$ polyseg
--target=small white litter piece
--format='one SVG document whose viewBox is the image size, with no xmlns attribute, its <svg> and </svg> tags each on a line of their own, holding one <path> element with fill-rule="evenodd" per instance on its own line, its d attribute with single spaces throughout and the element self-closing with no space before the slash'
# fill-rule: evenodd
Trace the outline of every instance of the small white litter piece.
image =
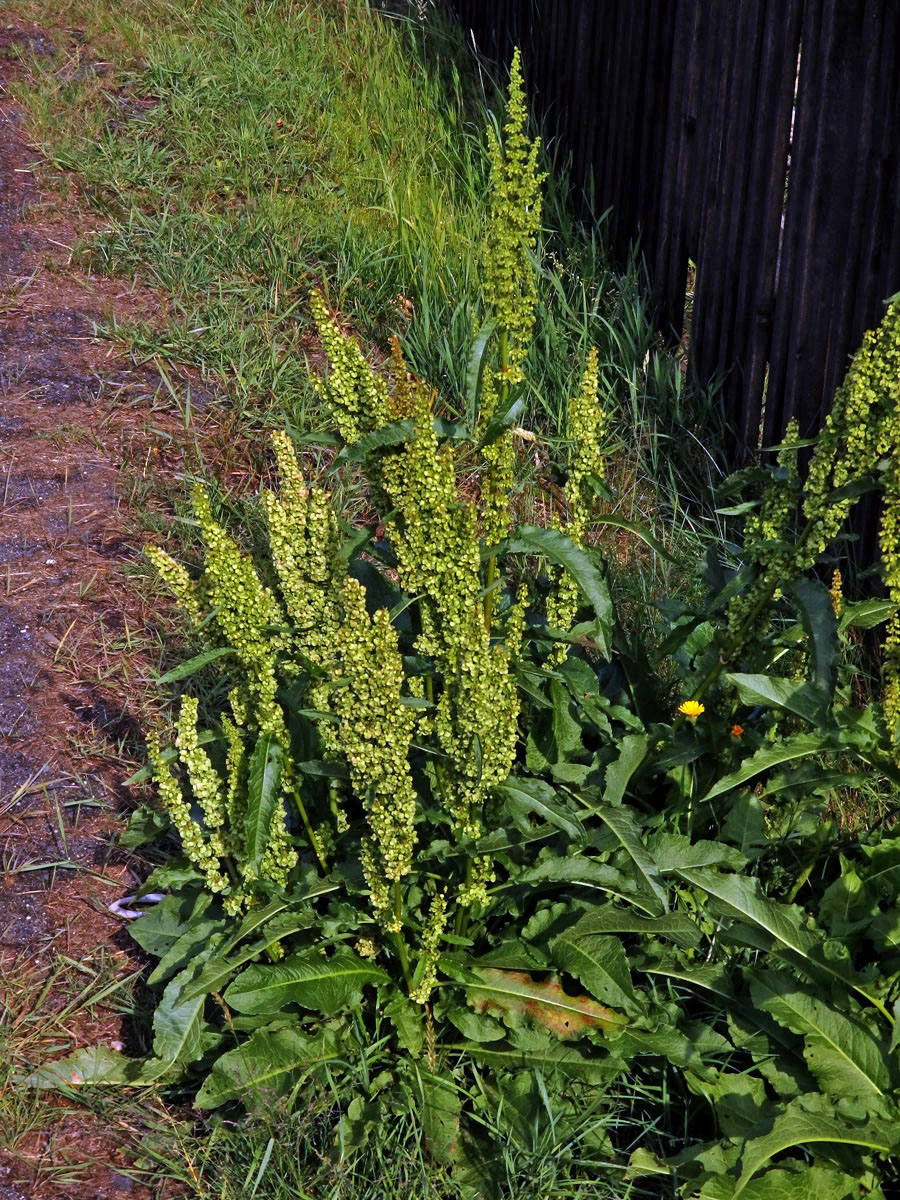
<svg viewBox="0 0 900 1200">
<path fill-rule="evenodd" d="M 166 893 L 150 893 L 138 898 L 136 894 L 129 895 L 114 901 L 108 905 L 109 911 L 115 915 L 127 920 L 137 919 L 146 913 L 147 908 L 128 908 L 127 905 L 135 903 L 147 906 L 155 905 L 165 898 Z"/>
</svg>

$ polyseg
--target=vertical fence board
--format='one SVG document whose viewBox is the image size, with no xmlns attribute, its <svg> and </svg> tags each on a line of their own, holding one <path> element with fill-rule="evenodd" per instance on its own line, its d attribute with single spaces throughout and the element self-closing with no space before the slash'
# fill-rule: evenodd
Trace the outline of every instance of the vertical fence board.
<svg viewBox="0 0 900 1200">
<path fill-rule="evenodd" d="M 661 329 L 681 335 L 688 259 L 697 263 L 690 357 L 702 383 L 727 372 L 722 392 L 740 445 L 749 450 L 779 440 L 789 419 L 796 416 L 806 434 L 816 427 L 864 330 L 881 318 L 883 298 L 900 290 L 900 9 L 895 0 L 640 0 L 455 0 L 447 0 L 483 50 L 506 63 L 513 44 L 522 44 L 529 84 L 548 125 L 572 156 L 575 193 L 592 194 L 596 214 L 613 207 L 607 234 L 620 257 L 638 237 L 653 279 Z M 796 102 L 794 92 L 799 49 L 800 69 Z"/>
<path fill-rule="evenodd" d="M 757 444 L 772 343 L 776 288 L 784 211 L 783 200 L 789 147 L 803 0 L 767 0 L 762 17 L 762 53 L 754 115 L 755 135 L 752 146 L 754 161 L 744 214 L 745 233 L 742 251 L 736 269 L 735 356 L 742 371 L 734 407 L 741 417 L 737 432 L 741 444 L 750 448 Z"/>
</svg>

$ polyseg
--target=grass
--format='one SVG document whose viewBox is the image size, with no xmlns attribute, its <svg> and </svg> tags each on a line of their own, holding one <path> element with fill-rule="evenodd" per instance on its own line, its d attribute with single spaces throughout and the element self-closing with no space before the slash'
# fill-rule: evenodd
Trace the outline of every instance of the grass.
<svg viewBox="0 0 900 1200">
<path fill-rule="evenodd" d="M 282 1103 L 264 1106 L 240 1119 L 232 1114 L 210 1118 L 202 1125 L 177 1120 L 159 1109 L 144 1138 L 133 1173 L 135 1178 L 158 1189 L 168 1182 L 201 1198 L 228 1200 L 399 1200 L 457 1200 L 484 1195 L 474 1180 L 458 1167 L 453 1175 L 430 1155 L 415 1098 L 393 1093 L 384 1083 L 391 1066 L 389 1057 L 360 1039 L 358 1062 L 337 1065 L 325 1083 L 308 1083 L 289 1108 Z M 484 1135 L 493 1149 L 488 1171 L 506 1200 L 637 1200 L 644 1193 L 633 1184 L 601 1172 L 609 1167 L 610 1135 L 628 1138 L 628 1105 L 634 1106 L 634 1092 L 625 1103 L 615 1096 L 616 1109 L 596 1091 L 580 1096 L 585 1105 L 577 1117 L 564 1107 L 556 1111 L 547 1090 L 541 1115 L 510 1132 L 508 1115 L 501 1128 L 496 1119 L 498 1099 L 487 1086 L 474 1098 Z M 645 1131 L 635 1119 L 633 1137 Z"/>
<path fill-rule="evenodd" d="M 483 93 L 459 34 L 432 14 L 424 28 L 413 15 L 386 17 L 359 0 L 336 2 L 176 0 L 113 12 L 92 0 L 73 0 L 65 21 L 78 17 L 89 30 L 114 24 L 127 65 L 117 69 L 113 85 L 87 71 L 83 55 L 36 61 L 38 87 L 21 91 L 31 110 L 33 134 L 53 171 L 73 180 L 104 223 L 78 251 L 92 269 L 135 277 L 163 290 L 171 311 L 165 324 L 108 328 L 140 357 L 181 361 L 228 385 L 232 408 L 222 444 L 241 441 L 252 455 L 258 429 L 271 424 L 315 432 L 328 423 L 309 385 L 308 358 L 313 349 L 305 303 L 311 285 L 324 282 L 333 304 L 374 347 L 383 347 L 388 333 L 399 332 L 412 369 L 439 386 L 451 413 L 461 407 L 469 346 L 482 317 L 479 265 L 488 206 L 484 126 L 501 112 L 491 83 Z M 617 511 L 632 519 L 661 516 L 676 544 L 698 519 L 681 504 L 684 493 L 698 500 L 715 471 L 714 404 L 686 388 L 680 363 L 653 331 L 639 262 L 618 273 L 609 266 L 599 228 L 587 232 L 569 212 L 564 164 L 557 163 L 548 184 L 535 347 L 530 370 L 531 420 L 554 454 L 565 433 L 563 414 L 591 344 L 599 347 L 605 401 L 614 415 L 620 477 L 614 479 Z M 44 0 L 31 4 L 40 17 Z"/>
<path fill-rule="evenodd" d="M 0 1127 L 4 1135 L 2 1149 L 16 1171 L 16 1164 L 27 1179 L 33 1171 L 48 1184 L 60 1185 L 92 1166 L 87 1155 L 71 1152 L 63 1127 L 71 1106 L 47 1092 L 22 1086 L 22 1080 L 39 1064 L 64 1055 L 132 1011 L 136 972 L 123 972 L 122 954 L 103 945 L 77 961 L 55 945 L 55 939 L 49 939 L 40 960 L 13 956 L 0 963 Z M 89 1125 L 82 1126 L 88 1140 L 94 1132 Z"/>
</svg>

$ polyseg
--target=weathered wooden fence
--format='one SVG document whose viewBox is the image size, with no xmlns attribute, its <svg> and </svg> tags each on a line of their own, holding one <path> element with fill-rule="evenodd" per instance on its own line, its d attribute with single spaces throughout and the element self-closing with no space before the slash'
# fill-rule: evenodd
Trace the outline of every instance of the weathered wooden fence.
<svg viewBox="0 0 900 1200">
<path fill-rule="evenodd" d="M 791 416 L 797 418 L 805 435 L 815 430 L 865 329 L 881 320 L 884 298 L 900 290 L 900 3 L 896 0 L 451 0 L 451 6 L 487 54 L 506 59 L 514 43 L 523 49 L 529 85 L 548 128 L 556 131 L 573 156 L 574 180 L 591 196 L 595 213 L 612 206 L 610 234 L 620 253 L 638 236 L 655 284 L 661 328 L 681 334 L 689 259 L 696 264 L 689 355 L 701 381 L 728 373 L 722 392 L 744 449 L 778 440 Z"/>
</svg>

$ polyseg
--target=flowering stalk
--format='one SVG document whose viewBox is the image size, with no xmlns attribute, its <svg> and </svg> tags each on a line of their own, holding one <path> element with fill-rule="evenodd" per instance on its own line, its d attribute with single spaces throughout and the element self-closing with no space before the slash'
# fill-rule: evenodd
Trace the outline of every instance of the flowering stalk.
<svg viewBox="0 0 900 1200">
<path fill-rule="evenodd" d="M 492 127 L 488 129 L 491 205 L 483 255 L 485 309 L 488 316 L 497 321 L 500 368 L 486 372 L 478 417 L 479 432 L 483 433 L 497 409 L 506 413 L 512 387 L 524 380 L 523 368 L 532 336 L 537 298 L 537 278 L 532 262 L 540 228 L 542 202 L 540 188 L 547 175 L 538 171 L 539 139 L 530 140 L 527 135 L 527 110 L 519 49 L 515 50 L 511 64 L 509 93 L 502 145 Z M 514 450 L 511 433 L 506 432 L 481 451 L 488 469 L 482 500 L 485 539 L 489 546 L 496 546 L 506 534 L 509 522 L 509 501 L 514 465 Z M 496 552 L 489 556 L 486 566 L 486 589 L 483 606 L 485 627 L 489 633 L 492 628 L 498 570 Z"/>
</svg>

